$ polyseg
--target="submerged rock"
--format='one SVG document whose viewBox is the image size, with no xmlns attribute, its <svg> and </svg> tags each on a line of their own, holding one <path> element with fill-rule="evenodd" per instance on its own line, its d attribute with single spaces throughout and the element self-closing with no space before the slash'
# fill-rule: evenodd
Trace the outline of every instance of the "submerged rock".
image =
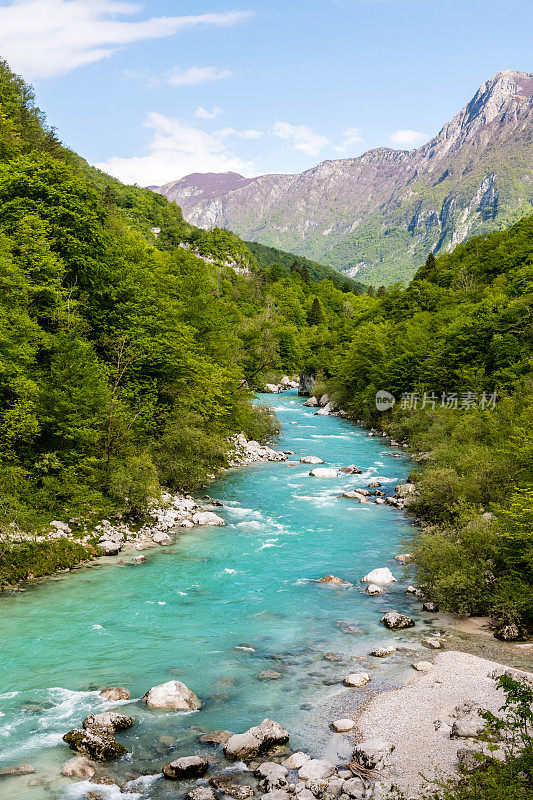
<svg viewBox="0 0 533 800">
<path fill-rule="evenodd" d="M 198 697 L 184 684 L 179 681 L 170 681 L 152 688 L 146 693 L 142 699 L 146 702 L 147 706 L 153 708 L 160 708 L 179 711 L 194 711 L 200 709 L 202 704 Z"/>
<path fill-rule="evenodd" d="M 405 615 L 395 611 L 390 611 L 381 618 L 380 622 L 390 629 L 402 629 L 415 626 L 415 621 Z"/>
<path fill-rule="evenodd" d="M 236 798 L 236 800 L 245 800 L 254 795 L 254 789 L 250 786 L 235 782 L 231 775 L 227 773 L 217 773 L 209 779 L 210 786 L 211 785 L 218 791 L 226 795 Z"/>
<path fill-rule="evenodd" d="M 62 774 L 68 777 L 74 777 L 85 780 L 93 777 L 97 771 L 95 767 L 86 757 L 78 756 L 80 757 L 75 757 L 68 761 L 63 767 L 61 771 Z"/>
<path fill-rule="evenodd" d="M 12 768 L 5 768 L 0 771 L 0 777 L 13 777 L 34 774 L 36 771 L 31 765 L 24 763 Z"/>
<path fill-rule="evenodd" d="M 352 586 L 349 582 L 336 576 L 328 575 L 316 580 L 317 582 L 329 585 L 340 586 Z"/>
<path fill-rule="evenodd" d="M 203 744 L 209 744 L 216 745 L 225 744 L 229 739 L 233 735 L 234 735 L 232 731 L 224 730 L 219 730 L 208 733 L 202 734 L 198 736 L 198 741 Z"/>
<path fill-rule="evenodd" d="M 363 686 L 370 681 L 370 676 L 366 673 L 360 672 L 358 673 L 352 673 L 346 676 L 343 681 L 344 685 L 348 687 L 359 688 Z"/>
<path fill-rule="evenodd" d="M 109 687 L 100 691 L 99 696 L 109 701 L 115 701 L 126 700 L 130 699 L 130 692 L 122 687 Z"/>
<path fill-rule="evenodd" d="M 395 645 L 389 645 L 387 646 L 379 647 L 371 651 L 369 655 L 376 657 L 383 658 L 397 651 Z"/>
<path fill-rule="evenodd" d="M 227 757 L 231 759 L 248 759 L 268 750 L 277 745 L 284 745 L 289 739 L 289 733 L 278 723 L 266 718 L 260 725 L 252 727 L 244 733 L 240 734 L 234 734 L 226 743 L 224 747 L 224 752 Z"/>
<path fill-rule="evenodd" d="M 276 680 L 282 677 L 282 673 L 272 670 L 265 670 L 256 675 L 257 679 L 262 680 Z"/>
<path fill-rule="evenodd" d="M 201 777 L 207 772 L 209 765 L 208 759 L 204 756 L 194 755 L 179 758 L 165 764 L 162 771 L 166 778 L 182 780 Z"/>
<path fill-rule="evenodd" d="M 73 729 L 63 736 L 63 740 L 68 744 L 70 748 L 97 761 L 106 761 L 116 759 L 128 752 L 126 748 L 115 740 L 113 736 L 106 732 L 99 729 Z"/>
</svg>

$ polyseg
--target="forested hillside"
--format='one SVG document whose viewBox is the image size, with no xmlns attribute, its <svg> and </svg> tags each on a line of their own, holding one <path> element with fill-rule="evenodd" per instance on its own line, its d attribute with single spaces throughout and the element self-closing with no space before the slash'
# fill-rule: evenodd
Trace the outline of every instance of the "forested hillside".
<svg viewBox="0 0 533 800">
<path fill-rule="evenodd" d="M 360 298 L 338 289 L 331 281 L 311 282 L 297 272 L 262 271 L 244 242 L 224 230 L 203 231 L 185 223 L 178 207 L 150 191 L 124 185 L 93 169 L 62 145 L 35 105 L 32 90 L 3 63 L 0 67 L 0 482 L 0 524 L 5 531 L 11 523 L 30 531 L 59 514 L 92 519 L 107 513 L 140 513 L 162 485 L 175 489 L 192 489 L 209 473 L 226 464 L 227 436 L 237 431 L 260 440 L 273 434 L 274 423 L 267 412 L 254 409 L 246 382 L 252 387 L 270 373 L 294 372 L 303 364 L 316 370 L 333 348 L 345 346 L 352 337 Z"/>
<path fill-rule="evenodd" d="M 259 267 L 267 269 L 275 265 L 286 271 L 293 269 L 300 269 L 309 278 L 314 281 L 330 279 L 342 289 L 348 291 L 355 288 L 358 292 L 367 289 L 363 284 L 355 282 L 351 278 L 341 275 L 337 270 L 301 256 L 297 257 L 290 253 L 256 242 L 245 242 L 253 254 Z"/>
<path fill-rule="evenodd" d="M 412 476 L 419 492 L 410 506 L 426 524 L 411 543 L 418 578 L 442 608 L 465 613 L 492 613 L 502 623 L 533 622 L 533 337 L 532 314 L 533 290 L 533 216 L 502 232 L 476 238 L 435 260 L 431 254 L 406 290 L 398 286 L 380 292 L 358 327 L 347 351 L 337 360 L 328 377 L 338 400 L 355 416 L 389 431 L 394 439 L 407 440 L 420 455 Z M 397 399 L 393 411 L 378 412 L 374 401 L 377 390 L 390 391 Z"/>
</svg>

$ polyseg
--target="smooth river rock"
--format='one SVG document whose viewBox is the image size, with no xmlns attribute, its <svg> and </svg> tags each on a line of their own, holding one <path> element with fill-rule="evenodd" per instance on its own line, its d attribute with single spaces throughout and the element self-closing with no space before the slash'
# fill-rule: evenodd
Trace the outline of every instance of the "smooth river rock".
<svg viewBox="0 0 533 800">
<path fill-rule="evenodd" d="M 371 596 L 379 595 L 385 592 L 385 589 L 381 586 L 376 585 L 378 584 L 369 584 L 366 588 L 366 593 Z"/>
<path fill-rule="evenodd" d="M 85 757 L 80 756 L 73 758 L 66 763 L 61 770 L 62 774 L 68 777 L 75 777 L 84 780 L 92 778 L 96 772 L 95 766 Z"/>
<path fill-rule="evenodd" d="M 323 464 L 324 462 L 323 460 L 316 456 L 305 456 L 300 458 L 300 462 L 304 464 Z"/>
<path fill-rule="evenodd" d="M 349 582 L 336 576 L 328 575 L 316 580 L 319 583 L 337 586 L 352 586 Z"/>
<path fill-rule="evenodd" d="M 224 747 L 224 754 L 230 759 L 248 759 L 266 751 L 277 745 L 281 745 L 286 744 L 289 739 L 289 733 L 278 723 L 266 718 L 260 725 L 252 727 L 247 731 L 241 734 L 234 734 L 226 743 Z"/>
<path fill-rule="evenodd" d="M 363 686 L 370 681 L 370 677 L 368 673 L 361 672 L 357 673 L 352 673 L 348 675 L 344 678 L 343 682 L 345 686 L 355 688 L 359 688 Z"/>
<path fill-rule="evenodd" d="M 336 732 L 342 733 L 350 731 L 355 727 L 355 723 L 352 719 L 346 718 L 341 719 L 333 721 L 331 724 L 332 729 Z"/>
<path fill-rule="evenodd" d="M 380 585 L 388 585 L 397 581 L 397 580 L 393 575 L 389 568 L 376 568 L 362 578 L 362 582 L 365 582 Z"/>
<path fill-rule="evenodd" d="M 306 781 L 321 781 L 326 780 L 330 777 L 335 774 L 336 770 L 334 765 L 330 762 L 326 760 L 316 759 L 308 759 L 299 770 L 298 773 L 299 778 Z"/>
<path fill-rule="evenodd" d="M 200 709 L 202 704 L 198 697 L 184 684 L 179 681 L 170 681 L 152 688 L 142 698 L 146 703 L 148 707 L 166 709 L 178 711 L 194 711 Z"/>
<path fill-rule="evenodd" d="M 205 756 L 196 755 L 192 756 L 187 756 L 179 758 L 165 764 L 162 771 L 165 777 L 176 780 L 182 780 L 196 778 L 200 777 L 207 772 L 209 765 L 208 759 Z"/>
</svg>

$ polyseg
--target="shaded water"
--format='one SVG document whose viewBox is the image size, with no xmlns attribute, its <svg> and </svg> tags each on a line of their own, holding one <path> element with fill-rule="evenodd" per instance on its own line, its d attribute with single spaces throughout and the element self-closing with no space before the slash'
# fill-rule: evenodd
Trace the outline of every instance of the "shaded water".
<svg viewBox="0 0 533 800">
<path fill-rule="evenodd" d="M 59 777 L 60 766 L 73 755 L 61 741 L 64 732 L 79 725 L 86 713 L 111 707 L 100 700 L 95 688 L 112 685 L 124 686 L 138 699 L 152 686 L 175 678 L 184 682 L 206 702 L 203 710 L 189 715 L 151 711 L 134 699 L 122 707 L 137 719 L 136 727 L 118 737 L 132 753 L 123 762 L 105 768 L 122 782 L 138 773 L 157 773 L 169 758 L 196 751 L 198 728 L 243 730 L 269 716 L 289 727 L 292 744 L 319 756 L 331 746 L 327 712 L 333 713 L 354 696 L 338 683 L 347 672 L 375 667 L 366 657 L 371 645 L 394 638 L 396 645 L 414 648 L 420 640 L 420 631 L 395 636 L 378 623 L 383 613 L 393 608 L 414 613 L 417 607 L 398 584 L 383 596 L 368 598 L 359 579 L 372 568 L 388 565 L 398 577 L 401 572 L 393 558 L 410 526 L 402 512 L 387 506 L 359 505 L 338 496 L 341 490 L 367 486 L 370 480 L 379 480 L 388 494 L 407 475 L 407 458 L 391 458 L 389 446 L 348 422 L 334 417 L 315 416 L 294 393 L 267 397 L 276 410 L 284 430 L 279 449 L 296 451 L 296 457 L 315 454 L 334 467 L 356 463 L 364 473 L 323 480 L 308 476 L 311 467 L 293 462 L 260 464 L 230 471 L 209 486 L 209 494 L 224 501 L 225 527 L 185 530 L 170 547 L 148 552 L 147 562 L 136 567 L 127 563 L 86 569 L 0 600 L 0 767 L 29 762 L 38 770 L 34 776 L 0 780 L 0 795 L 21 800 L 86 797 L 87 785 Z M 177 797 L 175 784 L 154 778 L 123 796 L 103 786 L 109 797 Z M 396 656 L 373 671 L 372 686 L 393 684 L 405 668 L 405 659 Z M 350 588 L 318 586 L 312 579 L 331 573 L 353 582 Z M 256 676 L 266 669 L 282 674 L 278 680 L 264 681 Z M 344 659 L 339 662 L 324 660 L 324 654 L 333 650 Z M 256 649 L 234 649 L 246 643 Z"/>
</svg>

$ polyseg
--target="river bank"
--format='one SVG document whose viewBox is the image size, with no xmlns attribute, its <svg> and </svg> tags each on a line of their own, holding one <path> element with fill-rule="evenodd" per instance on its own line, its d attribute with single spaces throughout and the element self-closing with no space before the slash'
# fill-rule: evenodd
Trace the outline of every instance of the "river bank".
<svg viewBox="0 0 533 800">
<path fill-rule="evenodd" d="M 356 502 L 342 494 L 378 481 L 390 495 L 405 479 L 408 461 L 388 457 L 391 448 L 340 418 L 315 416 L 295 395 L 273 397 L 284 428 L 280 449 L 293 451 L 292 460 L 278 463 L 262 462 L 230 470 L 207 488 L 224 505 L 216 509 L 227 525 L 187 528 L 167 546 L 148 549 L 146 562 L 134 565 L 122 554 L 108 559 L 114 566 L 98 566 L 48 581 L 35 590 L 0 600 L 5 646 L 0 658 L 3 695 L 0 699 L 2 767 L 29 761 L 35 768 L 35 775 L 2 779 L 15 800 L 34 800 L 36 791 L 46 800 L 84 798 L 95 788 L 60 775 L 69 752 L 61 738 L 67 730 L 79 726 L 85 715 L 107 709 L 97 690 L 110 685 L 126 686 L 133 699 L 119 709 L 135 718 L 135 727 L 118 736 L 132 754 L 102 770 L 115 787 L 125 786 L 134 774 L 157 776 L 169 757 L 214 752 L 196 740 L 200 734 L 223 728 L 241 732 L 270 715 L 291 732 L 291 748 L 341 764 L 351 757 L 354 735 L 331 732 L 329 723 L 364 705 L 374 693 L 399 687 L 414 673 L 411 664 L 430 653 L 421 640 L 441 633 L 436 615 L 422 612 L 420 601 L 407 593 L 401 579 L 379 596 L 369 597 L 360 579 L 374 568 L 388 566 L 399 580 L 402 572 L 394 558 L 410 528 L 405 515 L 395 507 Z M 150 687 L 175 678 L 184 681 L 205 703 L 193 716 L 149 710 L 139 700 Z M 413 617 L 415 628 L 388 632 L 379 621 L 392 608 Z M 176 785 L 156 778 L 139 796 L 158 799 L 176 797 Z M 299 458 L 314 455 L 338 473 L 336 478 L 316 478 Z M 360 690 L 343 686 L 346 675 L 365 670 L 372 680 Z M 397 650 L 386 659 L 369 655 L 375 647 L 392 643 Z M 332 573 L 348 582 L 342 586 L 321 585 L 316 579 Z M 340 467 L 357 463 L 361 474 L 340 473 Z"/>
</svg>

